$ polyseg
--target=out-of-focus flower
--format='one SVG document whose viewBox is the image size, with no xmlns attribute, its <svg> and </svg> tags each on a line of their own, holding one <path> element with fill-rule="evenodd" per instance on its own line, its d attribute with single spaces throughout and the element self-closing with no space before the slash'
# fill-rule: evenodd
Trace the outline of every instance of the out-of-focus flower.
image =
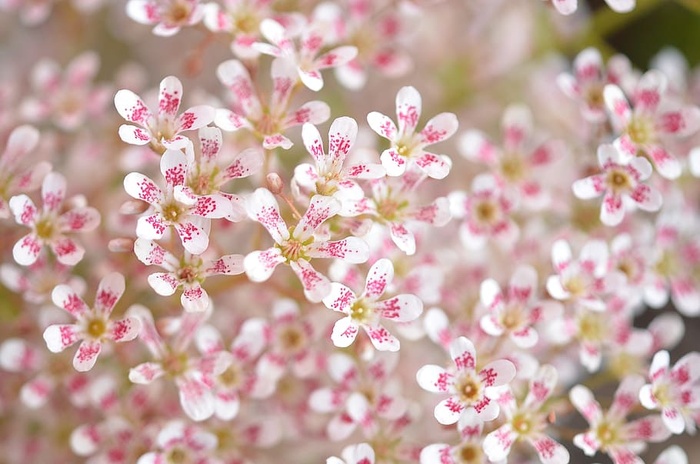
<svg viewBox="0 0 700 464">
<path fill-rule="evenodd" d="M 13 248 L 13 255 L 16 262 L 21 265 L 27 266 L 36 262 L 43 246 L 48 245 L 60 263 L 66 265 L 73 266 L 82 260 L 85 250 L 65 233 L 93 231 L 99 224 L 100 220 L 99 212 L 95 208 L 84 206 L 77 206 L 61 214 L 63 204 L 66 192 L 66 179 L 59 173 L 53 172 L 46 175 L 42 184 L 42 196 L 43 204 L 40 212 L 29 197 L 23 194 L 10 198 L 9 205 L 17 223 L 32 228 L 31 232 L 20 239 Z"/>
<path fill-rule="evenodd" d="M 342 459 L 334 456 L 327 459 L 325 464 L 374 464 L 375 460 L 375 452 L 369 444 L 365 443 L 360 443 L 362 444 L 348 446 L 341 452 Z"/>
<path fill-rule="evenodd" d="M 204 10 L 200 0 L 129 0 L 126 6 L 126 13 L 133 20 L 139 23 L 147 25 L 154 25 L 153 34 L 160 36 L 171 36 L 178 33 L 182 27 L 195 25 L 199 23 L 204 15 Z"/>
</svg>

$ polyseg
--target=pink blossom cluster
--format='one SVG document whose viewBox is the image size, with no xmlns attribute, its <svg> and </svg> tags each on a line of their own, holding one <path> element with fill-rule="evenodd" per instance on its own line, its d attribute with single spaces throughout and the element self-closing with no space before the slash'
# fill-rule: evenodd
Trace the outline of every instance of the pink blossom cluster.
<svg viewBox="0 0 700 464">
<path fill-rule="evenodd" d="M 544 0 L 338 0 L 316 1 L 228 0 L 0 0 L 0 99 L 0 461 L 12 463 L 167 464 L 378 463 L 467 464 L 612 462 L 616 464 L 685 464 L 700 460 L 700 450 L 690 439 L 700 423 L 700 357 L 696 319 L 700 314 L 700 72 L 675 49 L 661 50 L 651 63 L 637 63 L 605 46 L 600 18 L 634 18 L 635 0 Z"/>
</svg>

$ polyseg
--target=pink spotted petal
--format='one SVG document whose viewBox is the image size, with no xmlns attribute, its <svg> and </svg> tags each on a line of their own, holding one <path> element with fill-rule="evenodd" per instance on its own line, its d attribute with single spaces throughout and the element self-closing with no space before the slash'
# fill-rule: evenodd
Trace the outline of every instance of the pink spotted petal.
<svg viewBox="0 0 700 464">
<path fill-rule="evenodd" d="M 42 184 L 42 193 L 43 207 L 44 211 L 50 211 L 56 213 L 59 211 L 63 203 L 66 193 L 66 179 L 60 173 L 52 172 L 47 174 Z"/>
<path fill-rule="evenodd" d="M 457 337 L 450 345 L 450 355 L 458 371 L 473 371 L 476 366 L 476 351 L 472 341 L 465 337 Z"/>
<path fill-rule="evenodd" d="M 630 413 L 630 412 L 637 404 L 640 390 L 644 383 L 644 379 L 641 376 L 633 375 L 624 378 L 618 387 L 613 398 L 613 402 L 608 411 L 607 417 L 621 420 Z"/>
<path fill-rule="evenodd" d="M 487 387 L 499 386 L 507 384 L 515 377 L 516 371 L 515 365 L 509 360 L 500 359 L 493 361 L 485 366 L 479 373 L 479 376 L 484 386 Z"/>
<path fill-rule="evenodd" d="M 80 318 L 90 309 L 70 285 L 61 284 L 56 286 L 52 292 L 52 300 L 55 305 L 62 308 L 76 318 Z"/>
<path fill-rule="evenodd" d="M 659 192 L 644 184 L 638 184 L 630 194 L 631 199 L 635 202 L 640 209 L 647 211 L 657 211 L 662 207 L 663 197 Z"/>
<path fill-rule="evenodd" d="M 680 277 L 671 279 L 671 294 L 672 300 L 675 306 L 680 313 L 686 316 L 691 317 L 697 316 L 700 312 L 700 293 L 697 287 L 697 281 L 691 277 Z"/>
<path fill-rule="evenodd" d="M 201 154 L 202 160 L 208 163 L 212 163 L 215 162 L 219 154 L 223 143 L 221 130 L 216 127 L 203 127 L 199 129 L 198 134 L 201 150 Z"/>
<path fill-rule="evenodd" d="M 179 150 L 166 150 L 161 158 L 160 167 L 161 172 L 166 182 L 170 186 L 177 186 L 184 185 L 188 162 L 184 153 Z"/>
<path fill-rule="evenodd" d="M 278 133 L 279 134 L 268 135 L 264 137 L 262 144 L 263 148 L 267 150 L 272 150 L 276 148 L 281 148 L 286 150 L 290 149 L 293 145 L 290 139 Z"/>
<path fill-rule="evenodd" d="M 423 448 L 420 453 L 420 464 L 427 464 L 438 463 L 443 464 L 457 464 L 452 455 L 452 447 L 447 444 L 440 444 L 432 444 Z"/>
<path fill-rule="evenodd" d="M 215 413 L 216 417 L 222 420 L 231 420 L 236 417 L 240 409 L 240 398 L 238 394 L 234 389 L 229 391 L 221 391 L 217 392 L 214 398 L 215 404 Z"/>
<path fill-rule="evenodd" d="M 381 317 L 399 322 L 408 322 L 417 319 L 423 311 L 423 303 L 417 296 L 408 294 L 401 294 L 387 300 L 381 301 L 376 304 L 376 309 L 380 311 Z"/>
<path fill-rule="evenodd" d="M 662 418 L 657 415 L 651 415 L 629 422 L 626 427 L 626 433 L 630 440 L 648 442 L 660 442 L 664 441 L 670 437 L 671 431 L 666 426 Z"/>
<path fill-rule="evenodd" d="M 570 401 L 574 406 L 590 424 L 598 424 L 602 417 L 602 411 L 600 406 L 589 389 L 581 385 L 576 385 L 571 390 L 569 394 Z"/>
<path fill-rule="evenodd" d="M 230 255 L 226 255 L 214 261 L 205 269 L 204 274 L 205 276 L 214 275 L 237 275 L 244 272 L 243 261 L 244 255 L 232 254 Z"/>
<path fill-rule="evenodd" d="M 369 270 L 367 275 L 363 297 L 375 300 L 379 298 L 386 290 L 393 280 L 394 270 L 392 262 L 389 259 L 383 258 L 376 261 Z"/>
<path fill-rule="evenodd" d="M 276 266 L 286 261 L 278 248 L 272 248 L 262 251 L 254 251 L 248 254 L 244 259 L 243 264 L 246 274 L 251 281 L 256 282 L 263 282 L 270 278 Z"/>
<path fill-rule="evenodd" d="M 231 201 L 224 196 L 219 194 L 212 194 L 197 197 L 190 214 L 201 217 L 214 219 L 228 217 L 233 213 L 233 207 Z"/>
<path fill-rule="evenodd" d="M 373 346 L 379 351 L 388 351 L 392 352 L 399 351 L 400 347 L 400 343 L 398 339 L 390 333 L 382 325 L 378 325 L 374 326 L 363 326 Z"/>
<path fill-rule="evenodd" d="M 608 110 L 611 114 L 613 125 L 617 132 L 621 132 L 631 118 L 632 112 L 629 103 L 622 90 L 622 89 L 615 85 L 610 84 L 605 86 L 603 94 L 605 103 Z"/>
<path fill-rule="evenodd" d="M 398 248 L 409 256 L 415 254 L 416 249 L 415 238 L 412 232 L 410 232 L 402 223 L 391 223 L 389 228 L 391 239 Z"/>
<path fill-rule="evenodd" d="M 394 177 L 403 175 L 406 170 L 408 159 L 405 157 L 400 155 L 394 147 L 384 150 L 380 156 L 380 160 L 388 176 Z"/>
<path fill-rule="evenodd" d="M 622 155 L 622 157 L 628 159 L 636 156 L 641 148 L 633 141 L 627 133 L 621 134 L 618 138 L 613 141 L 613 146 L 617 149 L 618 153 Z"/>
<path fill-rule="evenodd" d="M 635 106 L 635 110 L 647 113 L 654 113 L 657 109 L 667 86 L 668 81 L 666 77 L 661 71 L 653 69 L 647 72 L 640 78 L 634 91 L 632 97 Z"/>
<path fill-rule="evenodd" d="M 426 145 L 438 143 L 452 137 L 458 128 L 458 121 L 456 116 L 452 113 L 440 113 L 429 120 L 426 124 L 424 128 L 420 133 L 420 139 L 422 143 Z"/>
<path fill-rule="evenodd" d="M 31 199 L 26 195 L 22 194 L 10 198 L 8 205 L 12 212 L 17 223 L 27 226 L 31 226 L 38 218 L 38 210 Z"/>
<path fill-rule="evenodd" d="M 354 341 L 357 335 L 359 329 L 357 324 L 349 317 L 343 317 L 337 321 L 334 325 L 331 336 L 331 340 L 336 347 L 343 348 L 350 346 Z"/>
<path fill-rule="evenodd" d="M 529 390 L 526 398 L 523 404 L 524 407 L 530 410 L 536 410 L 551 396 L 558 380 L 558 374 L 557 370 L 553 365 L 545 364 L 540 367 L 535 376 L 531 381 Z"/>
<path fill-rule="evenodd" d="M 88 232 L 94 230 L 100 224 L 100 214 L 95 208 L 89 207 L 79 207 L 70 210 L 63 214 L 58 219 L 58 227 L 61 232 Z"/>
<path fill-rule="evenodd" d="M 330 292 L 331 288 L 330 281 L 322 274 L 314 269 L 313 266 L 303 259 L 290 262 L 290 266 L 297 276 L 302 284 L 304 290 L 304 294 L 308 301 L 315 303 L 321 302 Z"/>
<path fill-rule="evenodd" d="M 44 330 L 43 337 L 49 350 L 54 353 L 60 352 L 80 340 L 79 328 L 75 325 L 51 325 Z"/>
<path fill-rule="evenodd" d="M 553 0 L 552 3 L 558 12 L 564 15 L 568 15 L 572 14 L 577 10 L 577 6 L 578 0 Z"/>
<path fill-rule="evenodd" d="M 454 387 L 454 376 L 443 368 L 436 365 L 426 365 L 421 367 L 416 374 L 416 379 L 420 387 L 427 391 L 435 393 L 447 393 L 453 391 Z"/>
<path fill-rule="evenodd" d="M 163 235 L 168 227 L 163 220 L 162 215 L 158 214 L 152 214 L 152 215 L 140 217 L 137 221 L 136 233 L 137 237 L 149 240 L 156 240 L 162 238 Z"/>
<path fill-rule="evenodd" d="M 379 135 L 391 141 L 397 140 L 397 135 L 398 131 L 393 121 L 387 116 L 378 112 L 370 112 L 367 117 L 367 121 L 371 129 Z"/>
<path fill-rule="evenodd" d="M 128 377 L 131 382 L 137 384 L 148 384 L 166 374 L 160 363 L 148 362 L 136 366 L 130 369 Z"/>
<path fill-rule="evenodd" d="M 198 284 L 194 284 L 192 285 L 187 285 L 183 288 L 183 292 L 181 296 L 181 303 L 185 311 L 192 313 L 204 313 L 210 306 L 210 299 L 206 291 Z"/>
<path fill-rule="evenodd" d="M 603 66 L 602 58 L 600 53 L 596 48 L 589 47 L 580 52 L 575 59 L 573 64 L 576 77 L 579 81 L 586 82 L 588 81 L 597 82 L 602 78 Z"/>
<path fill-rule="evenodd" d="M 646 152 L 653 162 L 658 173 L 664 178 L 672 180 L 678 178 L 682 171 L 681 165 L 677 158 L 670 154 L 667 150 L 660 146 L 653 146 L 649 147 L 646 147 Z"/>
<path fill-rule="evenodd" d="M 522 148 L 523 144 L 529 139 L 532 132 L 532 115 L 528 107 L 524 105 L 511 105 L 505 110 L 502 122 L 502 126 L 504 141 L 504 147 L 506 151 L 516 151 Z"/>
<path fill-rule="evenodd" d="M 307 151 L 314 159 L 317 166 L 326 166 L 326 155 L 324 152 L 321 136 L 317 128 L 313 125 L 309 123 L 304 123 L 302 130 L 302 139 Z"/>
<path fill-rule="evenodd" d="M 112 340 L 116 342 L 131 341 L 137 337 L 141 328 L 141 321 L 136 317 L 127 317 L 117 321 L 111 321 L 109 324 L 109 335 Z"/>
<path fill-rule="evenodd" d="M 425 152 L 415 160 L 416 165 L 426 173 L 430 178 L 437 179 L 443 179 L 449 174 L 452 164 L 450 158 L 444 155 L 439 155 L 427 152 Z"/>
<path fill-rule="evenodd" d="M 251 124 L 244 116 L 227 109 L 217 109 L 215 115 L 214 122 L 216 126 L 225 131 L 230 132 L 236 131 L 242 128 L 252 128 Z"/>
<path fill-rule="evenodd" d="M 333 197 L 318 195 L 314 195 L 311 199 L 309 206 L 307 210 L 299 222 L 294 231 L 294 238 L 300 241 L 304 241 L 311 237 L 321 223 L 334 216 L 340 211 L 341 205 L 339 201 Z"/>
<path fill-rule="evenodd" d="M 508 292 L 510 297 L 521 302 L 526 302 L 532 300 L 537 290 L 537 272 L 531 266 L 521 265 L 516 268 L 509 282 Z"/>
<path fill-rule="evenodd" d="M 459 398 L 453 396 L 442 401 L 434 408 L 434 416 L 439 423 L 443 425 L 451 425 L 457 423 L 465 407 L 458 399 Z"/>
<path fill-rule="evenodd" d="M 319 101 L 312 101 L 306 103 L 286 118 L 283 125 L 287 128 L 298 126 L 308 122 L 309 123 L 315 125 L 321 124 L 329 119 L 331 113 L 330 108 L 325 102 Z"/>
<path fill-rule="evenodd" d="M 205 420 L 214 414 L 214 399 L 210 392 L 209 388 L 203 383 L 193 378 L 178 379 L 178 383 L 180 403 L 184 411 L 188 417 L 195 421 L 200 421 Z"/>
<path fill-rule="evenodd" d="M 562 445 L 545 434 L 539 433 L 528 440 L 535 449 L 540 459 L 543 464 L 553 464 L 568 463 L 570 460 L 570 455 L 567 449 Z"/>
<path fill-rule="evenodd" d="M 663 423 L 670 432 L 674 434 L 682 434 L 685 430 L 686 426 L 685 419 L 683 415 L 679 409 L 675 407 L 664 407 L 662 410 L 661 416 Z"/>
<path fill-rule="evenodd" d="M 507 459 L 513 444 L 518 437 L 517 433 L 512 430 L 512 426 L 509 424 L 505 424 L 487 435 L 484 438 L 482 443 L 483 449 L 490 462 L 501 462 Z"/>
<path fill-rule="evenodd" d="M 117 302 L 123 294 L 125 289 L 125 280 L 123 275 L 117 272 L 113 272 L 103 277 L 99 284 L 95 299 L 94 309 L 101 312 L 106 315 L 109 315 Z"/>
<path fill-rule="evenodd" d="M 148 144 L 152 140 L 152 136 L 148 130 L 128 124 L 124 124 L 119 127 L 118 132 L 120 139 L 124 142 L 128 144 L 141 146 Z"/>
<path fill-rule="evenodd" d="M 146 265 L 158 265 L 172 272 L 179 265 L 179 261 L 177 258 L 154 241 L 140 238 L 137 238 L 134 244 L 134 252 L 139 260 Z"/>
<path fill-rule="evenodd" d="M 23 404 L 32 409 L 38 408 L 44 405 L 55 388 L 55 380 L 51 375 L 45 374 L 39 374 L 39 375 L 22 386 L 20 393 L 20 398 Z"/>
<path fill-rule="evenodd" d="M 601 446 L 601 444 L 597 438 L 597 434 L 593 431 L 589 431 L 587 432 L 578 434 L 574 436 L 573 440 L 573 444 L 582 450 L 588 456 L 594 456 Z M 632 460 L 633 464 L 639 464 L 633 461 Z"/>
<path fill-rule="evenodd" d="M 665 112 L 658 117 L 657 125 L 664 133 L 678 137 L 684 137 L 694 134 L 700 127 L 700 108 L 690 106 L 674 111 L 669 111 Z"/>
<path fill-rule="evenodd" d="M 346 177 L 356 179 L 378 179 L 384 177 L 386 174 L 386 170 L 381 164 L 375 163 L 360 163 L 349 166 L 343 170 Z"/>
<path fill-rule="evenodd" d="M 87 372 L 93 367 L 101 351 L 102 345 L 99 341 L 92 341 L 84 340 L 80 345 L 73 359 L 73 367 L 79 372 Z"/>
<path fill-rule="evenodd" d="M 357 122 L 353 119 L 348 117 L 341 117 L 334 120 L 329 130 L 329 146 L 328 155 L 330 159 L 339 165 L 343 163 L 356 139 L 358 130 Z"/>
<path fill-rule="evenodd" d="M 201 105 L 189 108 L 182 113 L 177 119 L 175 123 L 175 129 L 177 133 L 192 130 L 196 130 L 204 127 L 213 122 L 216 116 L 216 109 L 207 105 Z"/>
<path fill-rule="evenodd" d="M 245 150 L 238 154 L 236 158 L 224 171 L 224 179 L 227 180 L 247 177 L 259 171 L 263 165 L 264 159 L 263 153 L 257 149 L 250 148 Z"/>
<path fill-rule="evenodd" d="M 571 249 L 568 243 L 564 240 L 557 240 L 552 247 L 552 259 L 553 265 L 556 271 L 559 272 L 568 267 L 572 260 L 572 254 Z"/>
<path fill-rule="evenodd" d="M 114 100 L 115 106 L 121 117 L 128 121 L 139 125 L 143 127 L 147 127 L 154 122 L 154 118 L 151 112 L 140 97 L 130 90 L 119 90 L 116 94 Z"/>
<path fill-rule="evenodd" d="M 475 130 L 470 130 L 460 136 L 459 143 L 459 148 L 461 155 L 471 161 L 478 162 L 491 165 L 497 162 L 497 158 L 499 154 L 498 148 L 493 145 L 482 132 Z"/>
<path fill-rule="evenodd" d="M 606 189 L 603 175 L 594 175 L 582 179 L 576 180 L 572 185 L 572 189 L 575 196 L 580 199 L 591 199 L 600 196 Z"/>
<path fill-rule="evenodd" d="M 10 134 L 7 140 L 5 151 L 0 157 L 6 167 L 12 166 L 23 157 L 34 149 L 39 142 L 40 134 L 38 130 L 32 126 L 28 125 L 23 125 L 14 129 Z"/>
<path fill-rule="evenodd" d="M 611 193 L 606 193 L 601 206 L 600 219 L 602 223 L 608 226 L 616 226 L 620 224 L 624 218 L 625 210 L 624 204 L 622 200 L 622 196 Z"/>
<path fill-rule="evenodd" d="M 299 67 L 299 76 L 301 81 L 305 86 L 311 90 L 316 92 L 322 89 L 324 84 L 322 76 L 319 70 L 305 70 Z"/>
<path fill-rule="evenodd" d="M 414 87 L 407 86 L 400 89 L 396 97 L 396 112 L 397 116 L 399 133 L 404 134 L 413 134 L 417 125 L 422 109 L 422 102 L 420 94 Z"/>
<path fill-rule="evenodd" d="M 182 85 L 179 79 L 173 76 L 168 76 L 161 81 L 159 89 L 159 98 L 158 117 L 165 120 L 174 121 L 177 115 L 180 106 L 183 93 Z"/>
<path fill-rule="evenodd" d="M 671 377 L 674 383 L 678 388 L 679 386 L 688 387 L 692 384 L 696 383 L 700 376 L 700 353 L 696 352 L 691 352 L 686 354 L 678 360 L 671 370 Z"/>
<path fill-rule="evenodd" d="M 523 348 L 530 348 L 536 345 L 539 339 L 538 331 L 531 327 L 527 326 L 522 328 L 515 330 L 510 333 L 510 338 L 518 347 Z"/>
<path fill-rule="evenodd" d="M 253 85 L 247 70 L 241 62 L 237 60 L 229 60 L 220 64 L 217 69 L 217 76 L 222 84 L 226 86 L 233 94 L 235 103 L 245 115 L 249 115 L 253 116 L 261 113 L 261 108 L 255 88 Z"/>
<path fill-rule="evenodd" d="M 202 254 L 208 247 L 209 243 L 209 238 L 207 232 L 202 228 L 192 222 L 185 222 L 181 223 L 175 224 L 175 229 L 181 240 L 182 244 L 186 251 L 196 255 Z"/>
<path fill-rule="evenodd" d="M 149 178 L 139 173 L 134 172 L 127 174 L 124 180 L 124 187 L 126 192 L 132 197 L 146 202 L 153 205 L 161 202 L 163 195 L 161 189 Z"/>
<path fill-rule="evenodd" d="M 369 245 L 361 238 L 352 236 L 342 240 L 329 242 L 315 242 L 309 245 L 306 254 L 311 258 L 337 258 L 349 263 L 362 263 L 366 262 L 370 255 Z"/>
<path fill-rule="evenodd" d="M 314 63 L 318 69 L 323 69 L 345 65 L 356 57 L 358 52 L 357 47 L 353 46 L 340 46 L 329 51 L 317 58 Z"/>
<path fill-rule="evenodd" d="M 169 296 L 174 294 L 180 283 L 173 272 L 169 272 L 167 273 L 154 273 L 149 275 L 147 279 L 149 284 L 157 294 L 164 296 Z"/>
<path fill-rule="evenodd" d="M 498 311 L 503 307 L 504 299 L 500 286 L 494 279 L 488 279 L 482 282 L 480 290 L 480 298 L 482 305 L 490 311 Z"/>
<path fill-rule="evenodd" d="M 324 305 L 328 308 L 332 310 L 349 314 L 351 306 L 357 299 L 357 298 L 353 291 L 347 287 L 337 282 L 331 282 L 331 291 L 323 300 Z"/>
<path fill-rule="evenodd" d="M 277 244 L 289 239 L 289 231 L 284 221 L 281 217 L 278 204 L 273 195 L 268 189 L 260 188 L 248 197 L 246 204 L 246 208 L 250 218 L 260 223 L 270 234 Z"/>
<path fill-rule="evenodd" d="M 49 243 L 50 247 L 59 263 L 69 266 L 73 266 L 81 261 L 85 253 L 85 249 L 73 240 L 67 237 L 59 236 Z"/>
</svg>

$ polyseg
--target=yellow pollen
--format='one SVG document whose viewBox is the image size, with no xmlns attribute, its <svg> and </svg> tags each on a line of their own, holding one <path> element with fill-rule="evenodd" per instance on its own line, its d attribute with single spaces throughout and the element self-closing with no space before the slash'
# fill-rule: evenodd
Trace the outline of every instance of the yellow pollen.
<svg viewBox="0 0 700 464">
<path fill-rule="evenodd" d="M 367 323 L 372 316 L 373 312 L 371 308 L 366 306 L 363 300 L 356 300 L 352 305 L 350 311 L 350 315 L 351 319 L 359 323 Z"/>
<path fill-rule="evenodd" d="M 43 218 L 36 223 L 35 228 L 36 235 L 41 239 L 48 240 L 53 236 L 54 232 L 54 227 L 53 223 L 50 218 Z"/>
<path fill-rule="evenodd" d="M 100 318 L 94 318 L 89 321 L 85 329 L 87 334 L 94 339 L 99 339 L 105 334 L 107 326 L 104 320 Z"/>
</svg>

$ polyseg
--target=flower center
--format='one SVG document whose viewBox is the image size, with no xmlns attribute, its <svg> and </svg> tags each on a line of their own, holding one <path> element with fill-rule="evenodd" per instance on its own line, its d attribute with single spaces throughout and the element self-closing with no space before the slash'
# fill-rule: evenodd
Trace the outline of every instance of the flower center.
<svg viewBox="0 0 700 464">
<path fill-rule="evenodd" d="M 186 464 L 189 460 L 188 452 L 180 448 L 174 448 L 167 453 L 166 459 L 169 464 Z"/>
<path fill-rule="evenodd" d="M 666 277 L 672 276 L 676 273 L 677 267 L 676 259 L 670 251 L 664 251 L 658 261 L 654 266 L 654 270 L 660 275 Z"/>
<path fill-rule="evenodd" d="M 482 450 L 475 445 L 471 443 L 465 443 L 458 451 L 456 454 L 460 462 L 465 464 L 478 463 L 482 463 Z"/>
<path fill-rule="evenodd" d="M 484 224 L 490 224 L 494 222 L 497 218 L 499 209 L 495 202 L 488 200 L 484 200 L 477 203 L 474 209 L 474 214 L 478 222 Z"/>
<path fill-rule="evenodd" d="M 642 145 L 652 143 L 655 139 L 655 131 L 653 122 L 650 118 L 638 115 L 632 117 L 627 127 L 627 133 L 631 140 L 636 144 Z"/>
<path fill-rule="evenodd" d="M 618 441 L 617 432 L 617 427 L 613 424 L 607 422 L 603 422 L 597 427 L 596 431 L 596 435 L 598 440 L 601 444 L 601 448 L 604 449 L 609 446 L 614 444 Z"/>
<path fill-rule="evenodd" d="M 501 173 L 505 179 L 512 183 L 519 181 L 525 176 L 525 166 L 521 157 L 516 154 L 510 154 L 503 157 L 500 164 L 500 169 Z"/>
<path fill-rule="evenodd" d="M 534 425 L 533 418 L 528 414 L 524 413 L 520 413 L 515 415 L 511 421 L 512 427 L 515 432 L 522 436 L 527 435 L 534 430 Z"/>
<path fill-rule="evenodd" d="M 185 2 L 181 1 L 176 1 L 170 5 L 166 12 L 165 17 L 169 23 L 174 24 L 179 24 L 186 21 L 190 14 L 190 8 Z"/>
<path fill-rule="evenodd" d="M 95 318 L 88 320 L 85 330 L 86 334 L 93 339 L 99 339 L 106 333 L 107 326 L 103 318 L 96 317 Z"/>
<path fill-rule="evenodd" d="M 606 338 L 607 332 L 607 327 L 606 322 L 600 314 L 586 311 L 579 317 L 578 323 L 580 339 L 590 341 L 602 341 Z"/>
<path fill-rule="evenodd" d="M 611 170 L 607 175 L 606 182 L 610 189 L 617 193 L 631 189 L 631 180 L 628 174 L 621 170 Z"/>
<path fill-rule="evenodd" d="M 460 394 L 462 402 L 468 404 L 472 404 L 478 401 L 481 397 L 481 384 L 475 378 L 469 375 L 462 380 L 457 389 Z"/>
<path fill-rule="evenodd" d="M 39 239 L 46 240 L 50 240 L 54 233 L 54 228 L 53 221 L 49 218 L 41 218 L 35 225 L 35 232 Z"/>
<path fill-rule="evenodd" d="M 501 320 L 501 324 L 508 330 L 514 330 L 520 328 L 523 324 L 524 320 L 524 316 L 523 311 L 521 305 L 517 304 L 510 304 L 506 306 L 505 310 L 502 315 Z"/>
<path fill-rule="evenodd" d="M 564 286 L 567 291 L 574 297 L 580 296 L 584 294 L 586 289 L 586 283 L 584 279 L 580 276 L 576 275 L 567 280 Z"/>
<path fill-rule="evenodd" d="M 356 300 L 352 305 L 350 309 L 350 315 L 351 319 L 361 324 L 365 324 L 369 322 L 374 313 L 373 309 L 366 304 L 363 300 Z"/>
<path fill-rule="evenodd" d="M 163 358 L 162 362 L 162 366 L 165 372 L 172 377 L 177 377 L 183 374 L 187 370 L 188 364 L 188 357 L 186 353 L 180 353 L 170 352 Z"/>
<path fill-rule="evenodd" d="M 184 281 L 188 283 L 192 283 L 196 281 L 198 273 L 190 266 L 185 266 L 178 271 L 177 275 L 178 279 Z"/>
<path fill-rule="evenodd" d="M 179 222 L 180 216 L 185 210 L 179 206 L 175 202 L 167 204 L 162 207 L 162 215 L 165 220 L 170 222 L 175 223 Z"/>
<path fill-rule="evenodd" d="M 237 366 L 232 364 L 223 372 L 219 375 L 218 379 L 220 383 L 224 386 L 231 388 L 236 386 L 240 383 L 241 379 L 241 373 Z"/>
<path fill-rule="evenodd" d="M 584 99 L 588 105 L 592 108 L 597 109 L 604 109 L 603 85 L 590 85 L 585 91 L 584 95 Z"/>
<path fill-rule="evenodd" d="M 293 353 L 298 351 L 306 345 L 306 337 L 303 331 L 300 327 L 293 326 L 289 327 L 286 327 L 281 330 L 278 335 L 279 344 L 284 351 Z"/>
<path fill-rule="evenodd" d="M 303 257 L 304 245 L 303 243 L 299 241 L 294 239 L 289 239 L 285 244 L 278 246 L 281 250 L 283 256 L 289 261 L 296 261 Z"/>
</svg>

